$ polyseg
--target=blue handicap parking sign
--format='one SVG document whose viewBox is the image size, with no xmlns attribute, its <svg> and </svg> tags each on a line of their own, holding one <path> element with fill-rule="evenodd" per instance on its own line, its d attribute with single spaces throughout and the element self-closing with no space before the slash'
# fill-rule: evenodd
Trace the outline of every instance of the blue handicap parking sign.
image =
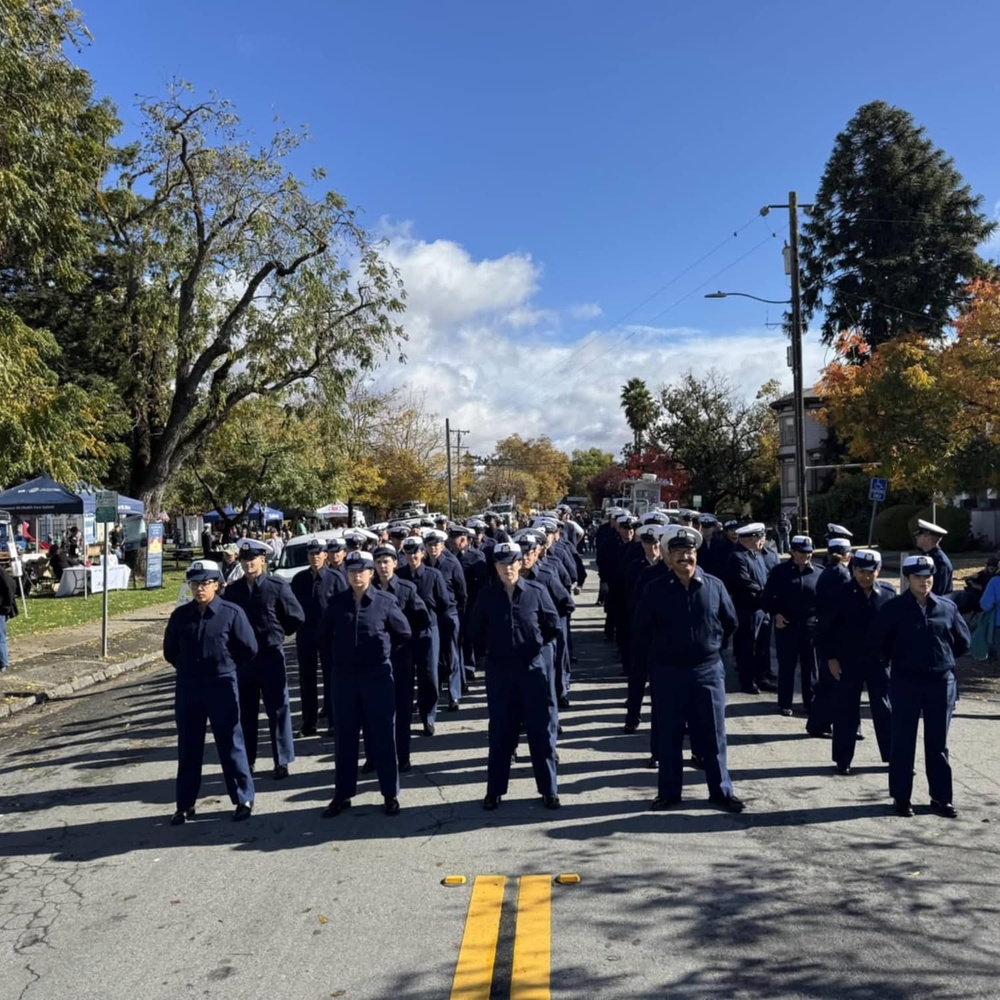
<svg viewBox="0 0 1000 1000">
<path fill-rule="evenodd" d="M 869 499 L 873 501 L 885 501 L 887 494 L 887 488 L 888 484 L 886 478 L 872 477 L 870 485 Z"/>
</svg>

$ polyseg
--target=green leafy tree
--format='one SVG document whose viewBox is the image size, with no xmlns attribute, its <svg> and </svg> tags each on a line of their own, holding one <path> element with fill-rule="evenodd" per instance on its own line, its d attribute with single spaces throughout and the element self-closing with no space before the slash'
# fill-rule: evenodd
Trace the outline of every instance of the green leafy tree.
<svg viewBox="0 0 1000 1000">
<path fill-rule="evenodd" d="M 596 476 L 614 463 L 614 457 L 612 453 L 602 451 L 598 448 L 592 448 L 585 450 L 573 450 L 569 465 L 569 479 L 568 494 L 576 496 L 588 495 L 590 481 Z"/>
<path fill-rule="evenodd" d="M 63 287 L 77 287 L 84 279 L 76 265 L 89 246 L 89 234 L 81 216 L 108 164 L 108 142 L 120 126 L 109 103 L 95 99 L 90 76 L 69 61 L 65 49 L 87 40 L 79 14 L 63 0 L 8 0 L 0 6 L 0 209 L 0 388 L 5 402 L 0 409 L 0 483 L 45 470 L 64 480 L 86 479 L 100 481 L 113 453 L 102 437 L 110 421 L 107 398 L 59 381 L 60 347 L 43 324 L 27 324 L 10 303 L 22 286 L 38 282 L 44 274 Z"/>
<path fill-rule="evenodd" d="M 985 265 L 975 251 L 996 227 L 981 212 L 982 199 L 971 192 L 951 159 L 931 142 L 909 113 L 880 100 L 862 106 L 837 138 L 802 238 L 803 302 L 808 312 L 823 309 L 822 337 L 830 345 L 843 330 L 855 331 L 871 349 L 903 333 L 931 337 L 941 336 L 955 308 L 967 300 L 966 281 L 984 272 Z"/>
<path fill-rule="evenodd" d="M 643 447 L 643 438 L 645 433 L 651 426 L 657 415 L 656 403 L 644 381 L 638 378 L 632 378 L 621 388 L 621 403 L 627 423 L 633 434 L 632 450 L 635 455 L 641 454 Z"/>
<path fill-rule="evenodd" d="M 777 476 L 776 448 L 776 418 L 768 403 L 774 388 L 769 383 L 753 401 L 742 398 L 733 383 L 713 369 L 702 378 L 687 372 L 677 383 L 663 387 L 660 393 L 660 415 L 652 431 L 656 444 L 691 476 L 687 489 L 693 495 L 701 495 L 704 510 L 737 510 L 760 501 Z"/>
</svg>

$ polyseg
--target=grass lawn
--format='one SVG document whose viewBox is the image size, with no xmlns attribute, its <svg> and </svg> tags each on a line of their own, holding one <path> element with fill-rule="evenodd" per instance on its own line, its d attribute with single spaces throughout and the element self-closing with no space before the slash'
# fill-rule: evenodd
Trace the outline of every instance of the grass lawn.
<svg viewBox="0 0 1000 1000">
<path fill-rule="evenodd" d="M 99 591 L 86 597 L 78 596 L 62 598 L 29 596 L 27 600 L 28 615 L 23 614 L 23 604 L 19 601 L 20 615 L 8 621 L 8 635 L 12 638 L 34 635 L 59 628 L 75 626 L 100 620 L 102 615 L 102 595 Z M 175 601 L 184 578 L 184 568 L 172 568 L 165 561 L 163 575 L 164 587 L 157 589 L 145 590 L 140 587 L 108 592 L 109 617 L 136 610 L 152 605 Z"/>
</svg>

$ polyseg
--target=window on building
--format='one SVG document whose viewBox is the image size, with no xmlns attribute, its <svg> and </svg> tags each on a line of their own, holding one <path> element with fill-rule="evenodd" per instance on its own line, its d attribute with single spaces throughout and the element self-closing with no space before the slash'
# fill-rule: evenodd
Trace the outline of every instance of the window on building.
<svg viewBox="0 0 1000 1000">
<path fill-rule="evenodd" d="M 794 447 L 795 441 L 794 415 L 781 416 L 779 423 L 780 443 L 780 447 Z"/>
<path fill-rule="evenodd" d="M 796 475 L 794 462 L 782 462 L 780 466 L 780 486 L 782 498 L 797 497 L 796 480 Z"/>
</svg>

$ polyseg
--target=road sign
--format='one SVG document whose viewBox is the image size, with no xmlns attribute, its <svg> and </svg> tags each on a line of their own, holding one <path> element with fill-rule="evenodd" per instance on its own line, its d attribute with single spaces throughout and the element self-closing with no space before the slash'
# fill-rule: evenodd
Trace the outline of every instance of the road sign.
<svg viewBox="0 0 1000 1000">
<path fill-rule="evenodd" d="M 118 519 L 118 494 L 114 491 L 97 491 L 95 501 L 95 523 L 114 524 Z"/>
<path fill-rule="evenodd" d="M 887 496 L 887 490 L 888 486 L 886 478 L 873 477 L 870 484 L 869 499 L 873 501 L 884 502 Z"/>
<path fill-rule="evenodd" d="M 702 505 L 702 495 L 694 495 L 692 498 L 692 505 L 695 510 L 700 510 Z"/>
</svg>

